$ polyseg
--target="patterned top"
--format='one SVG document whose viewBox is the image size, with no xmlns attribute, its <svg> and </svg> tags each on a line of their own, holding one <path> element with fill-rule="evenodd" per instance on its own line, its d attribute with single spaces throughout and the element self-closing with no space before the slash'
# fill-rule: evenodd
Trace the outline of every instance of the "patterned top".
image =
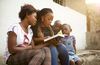
<svg viewBox="0 0 100 65">
<path fill-rule="evenodd" d="M 25 33 L 23 29 L 21 27 L 19 23 L 17 23 L 12 25 L 9 27 L 9 28 L 7 33 L 11 31 L 14 32 L 17 36 L 17 40 L 16 41 L 17 45 L 15 46 L 22 45 L 24 44 L 22 43 L 28 43 L 29 45 L 32 39 L 33 33 L 31 29 L 30 28 L 29 26 L 28 29 L 28 33 Z M 4 55 L 5 60 L 7 60 L 10 54 L 8 50 L 8 49 L 7 47 Z"/>
</svg>

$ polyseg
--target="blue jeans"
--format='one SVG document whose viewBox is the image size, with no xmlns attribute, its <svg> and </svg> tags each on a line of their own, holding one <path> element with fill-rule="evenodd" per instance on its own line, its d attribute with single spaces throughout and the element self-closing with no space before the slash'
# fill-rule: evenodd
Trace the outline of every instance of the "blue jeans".
<svg viewBox="0 0 100 65">
<path fill-rule="evenodd" d="M 69 65 L 69 57 L 66 47 L 62 44 L 58 44 L 57 48 L 59 55 L 59 57 L 61 65 Z"/>
<path fill-rule="evenodd" d="M 61 65 L 69 65 L 69 58 L 68 53 L 66 49 L 62 44 L 58 44 L 58 46 L 56 47 L 52 45 L 51 47 L 50 45 L 51 55 L 51 64 L 54 65 L 58 65 L 58 57 L 59 57 Z"/>
<path fill-rule="evenodd" d="M 55 46 L 51 45 L 50 47 L 51 55 L 51 65 L 58 65 L 58 52 Z"/>
</svg>

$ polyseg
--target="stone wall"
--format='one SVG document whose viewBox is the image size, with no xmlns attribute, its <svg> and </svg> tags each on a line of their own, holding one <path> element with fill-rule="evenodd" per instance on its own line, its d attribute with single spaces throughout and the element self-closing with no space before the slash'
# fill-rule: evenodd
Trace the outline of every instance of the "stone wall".
<svg viewBox="0 0 100 65">
<path fill-rule="evenodd" d="M 82 14 L 86 15 L 86 7 L 85 0 L 65 0 L 64 2 L 64 6 L 70 7 L 72 9 L 76 10 L 76 11 L 81 13 Z"/>
<path fill-rule="evenodd" d="M 90 25 L 86 27 L 90 28 L 91 29 L 87 32 L 96 32 L 100 30 L 100 5 L 96 5 L 90 4 L 92 5 L 87 5 L 87 14 L 88 18 L 87 23 Z"/>
<path fill-rule="evenodd" d="M 86 34 L 86 38 L 87 48 L 85 49 L 100 49 L 100 32 L 87 32 Z"/>
<path fill-rule="evenodd" d="M 89 32 L 86 33 L 86 37 L 87 49 L 100 49 L 100 5 L 91 4 L 87 6 L 88 15 L 88 19 L 87 23 L 90 25 L 86 27 L 90 28 L 88 29 L 90 30 L 86 30 Z"/>
</svg>

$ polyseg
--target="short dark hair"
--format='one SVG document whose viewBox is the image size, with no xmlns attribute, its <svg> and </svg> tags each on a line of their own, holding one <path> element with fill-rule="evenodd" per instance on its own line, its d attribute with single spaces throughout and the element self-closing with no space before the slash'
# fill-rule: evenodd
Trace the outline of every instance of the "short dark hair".
<svg viewBox="0 0 100 65">
<path fill-rule="evenodd" d="M 70 25 L 68 24 L 63 24 L 62 27 L 64 26 L 68 26 L 72 32 L 72 29 Z"/>
<path fill-rule="evenodd" d="M 54 22 L 54 26 L 55 25 L 60 22 L 61 25 L 61 21 L 59 20 L 57 20 Z"/>
<path fill-rule="evenodd" d="M 29 15 L 35 12 L 37 12 L 37 11 L 33 6 L 29 4 L 25 4 L 24 6 L 21 6 L 21 9 L 19 13 L 19 17 L 22 21 L 24 19 L 26 15 Z"/>
</svg>

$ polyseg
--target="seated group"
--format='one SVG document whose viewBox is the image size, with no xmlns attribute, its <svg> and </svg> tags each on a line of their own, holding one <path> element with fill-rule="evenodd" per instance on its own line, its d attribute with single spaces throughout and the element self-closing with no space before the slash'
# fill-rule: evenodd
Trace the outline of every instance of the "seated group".
<svg viewBox="0 0 100 65">
<path fill-rule="evenodd" d="M 5 57 L 6 63 L 8 65 L 59 65 L 58 61 L 58 57 L 60 61 L 60 65 L 81 65 L 80 63 L 80 59 L 76 54 L 76 45 L 75 47 L 76 42 L 75 37 L 71 35 L 70 34 L 70 33 L 72 30 L 70 26 L 71 25 L 65 24 L 61 24 L 61 21 L 59 20 L 55 21 L 54 25 L 51 25 L 52 21 L 54 17 L 53 15 L 53 11 L 49 8 L 44 8 L 39 11 L 36 10 L 33 6 L 29 4 L 25 4 L 25 5 L 21 7 L 21 9 L 19 13 L 20 22 L 12 25 L 8 28 L 7 36 L 8 34 L 7 41 L 7 48 L 5 53 Z M 44 42 L 44 39 L 48 38 L 54 35 L 58 34 L 59 31 L 63 33 L 62 34 L 65 36 L 63 38 L 55 39 L 53 39 L 47 42 Z"/>
</svg>

